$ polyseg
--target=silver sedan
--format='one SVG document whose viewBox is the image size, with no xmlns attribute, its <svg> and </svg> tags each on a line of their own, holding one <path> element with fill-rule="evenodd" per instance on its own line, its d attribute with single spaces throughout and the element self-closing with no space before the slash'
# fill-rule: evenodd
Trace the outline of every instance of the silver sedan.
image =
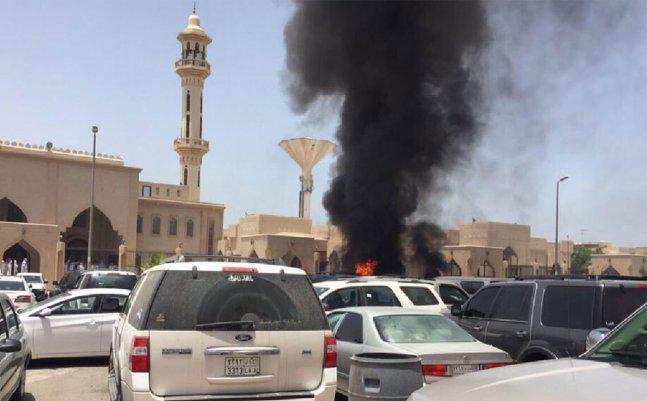
<svg viewBox="0 0 647 401">
<path fill-rule="evenodd" d="M 422 361 L 422 373 L 427 384 L 449 377 L 510 364 L 512 360 L 506 352 L 478 341 L 453 322 L 440 314 L 420 310 L 390 307 L 356 307 L 338 310 L 328 315 L 328 320 L 337 340 L 338 391 L 347 396 L 351 358 L 355 354 L 378 352 L 405 353 L 419 356 Z"/>
</svg>

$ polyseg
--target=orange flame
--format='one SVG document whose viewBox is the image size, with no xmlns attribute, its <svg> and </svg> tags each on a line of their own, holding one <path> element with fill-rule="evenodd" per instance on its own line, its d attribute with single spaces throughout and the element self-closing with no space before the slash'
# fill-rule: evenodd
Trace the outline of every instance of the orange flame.
<svg viewBox="0 0 647 401">
<path fill-rule="evenodd" d="M 370 259 L 368 259 L 368 260 L 362 263 L 363 262 L 356 263 L 355 268 L 356 275 L 361 276 L 370 276 L 374 275 L 375 270 L 378 263 L 377 261 Z"/>
</svg>

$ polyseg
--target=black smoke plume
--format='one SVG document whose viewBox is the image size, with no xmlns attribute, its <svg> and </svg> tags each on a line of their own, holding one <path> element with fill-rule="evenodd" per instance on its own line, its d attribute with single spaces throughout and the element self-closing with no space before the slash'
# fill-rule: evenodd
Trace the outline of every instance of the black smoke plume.
<svg viewBox="0 0 647 401">
<path fill-rule="evenodd" d="M 436 225 L 426 222 L 420 222 L 409 226 L 406 231 L 405 248 L 404 254 L 405 254 L 404 262 L 412 266 L 417 267 L 422 274 L 424 278 L 433 278 L 448 273 L 449 267 L 443 256 L 439 251 L 446 242 L 446 236 L 443 230 Z"/>
<path fill-rule="evenodd" d="M 409 218 L 434 185 L 436 177 L 452 169 L 467 153 L 478 137 L 476 114 L 480 92 L 472 66 L 487 37 L 485 15 L 481 3 L 472 1 L 426 1 L 420 2 L 390 1 L 297 1 L 295 13 L 285 29 L 289 88 L 295 112 L 304 113 L 313 109 L 318 100 L 329 95 L 342 97 L 341 122 L 336 135 L 341 147 L 331 188 L 325 195 L 324 202 L 332 223 L 340 227 L 348 242 L 343 263 L 347 268 L 371 258 L 378 261 L 377 274 L 402 274 L 402 239 Z"/>
</svg>

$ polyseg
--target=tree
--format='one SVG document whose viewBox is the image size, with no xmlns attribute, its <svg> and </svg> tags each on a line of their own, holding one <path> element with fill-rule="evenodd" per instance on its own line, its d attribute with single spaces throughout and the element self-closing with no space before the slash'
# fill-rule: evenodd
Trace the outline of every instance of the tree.
<svg viewBox="0 0 647 401">
<path fill-rule="evenodd" d="M 575 245 L 571 258 L 571 269 L 573 273 L 578 274 L 588 274 L 588 267 L 591 261 L 591 255 L 592 253 L 590 249 L 582 245 Z"/>
<path fill-rule="evenodd" d="M 142 268 L 143 272 L 149 269 L 162 263 L 162 259 L 161 255 L 157 254 L 152 254 L 148 262 Z"/>
</svg>

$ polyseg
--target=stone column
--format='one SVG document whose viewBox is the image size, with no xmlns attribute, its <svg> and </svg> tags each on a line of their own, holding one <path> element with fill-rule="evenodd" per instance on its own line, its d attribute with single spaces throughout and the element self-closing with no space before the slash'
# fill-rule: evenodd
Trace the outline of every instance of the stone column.
<svg viewBox="0 0 647 401">
<path fill-rule="evenodd" d="M 50 282 L 56 280 L 61 277 L 62 277 L 65 272 L 65 251 L 66 245 L 60 237 L 56 244 L 56 256 L 54 270 L 54 276 Z"/>
<path fill-rule="evenodd" d="M 123 243 L 119 246 L 118 253 L 118 266 L 119 270 L 123 270 L 129 266 L 128 259 L 128 247 L 124 244 Z"/>
</svg>

